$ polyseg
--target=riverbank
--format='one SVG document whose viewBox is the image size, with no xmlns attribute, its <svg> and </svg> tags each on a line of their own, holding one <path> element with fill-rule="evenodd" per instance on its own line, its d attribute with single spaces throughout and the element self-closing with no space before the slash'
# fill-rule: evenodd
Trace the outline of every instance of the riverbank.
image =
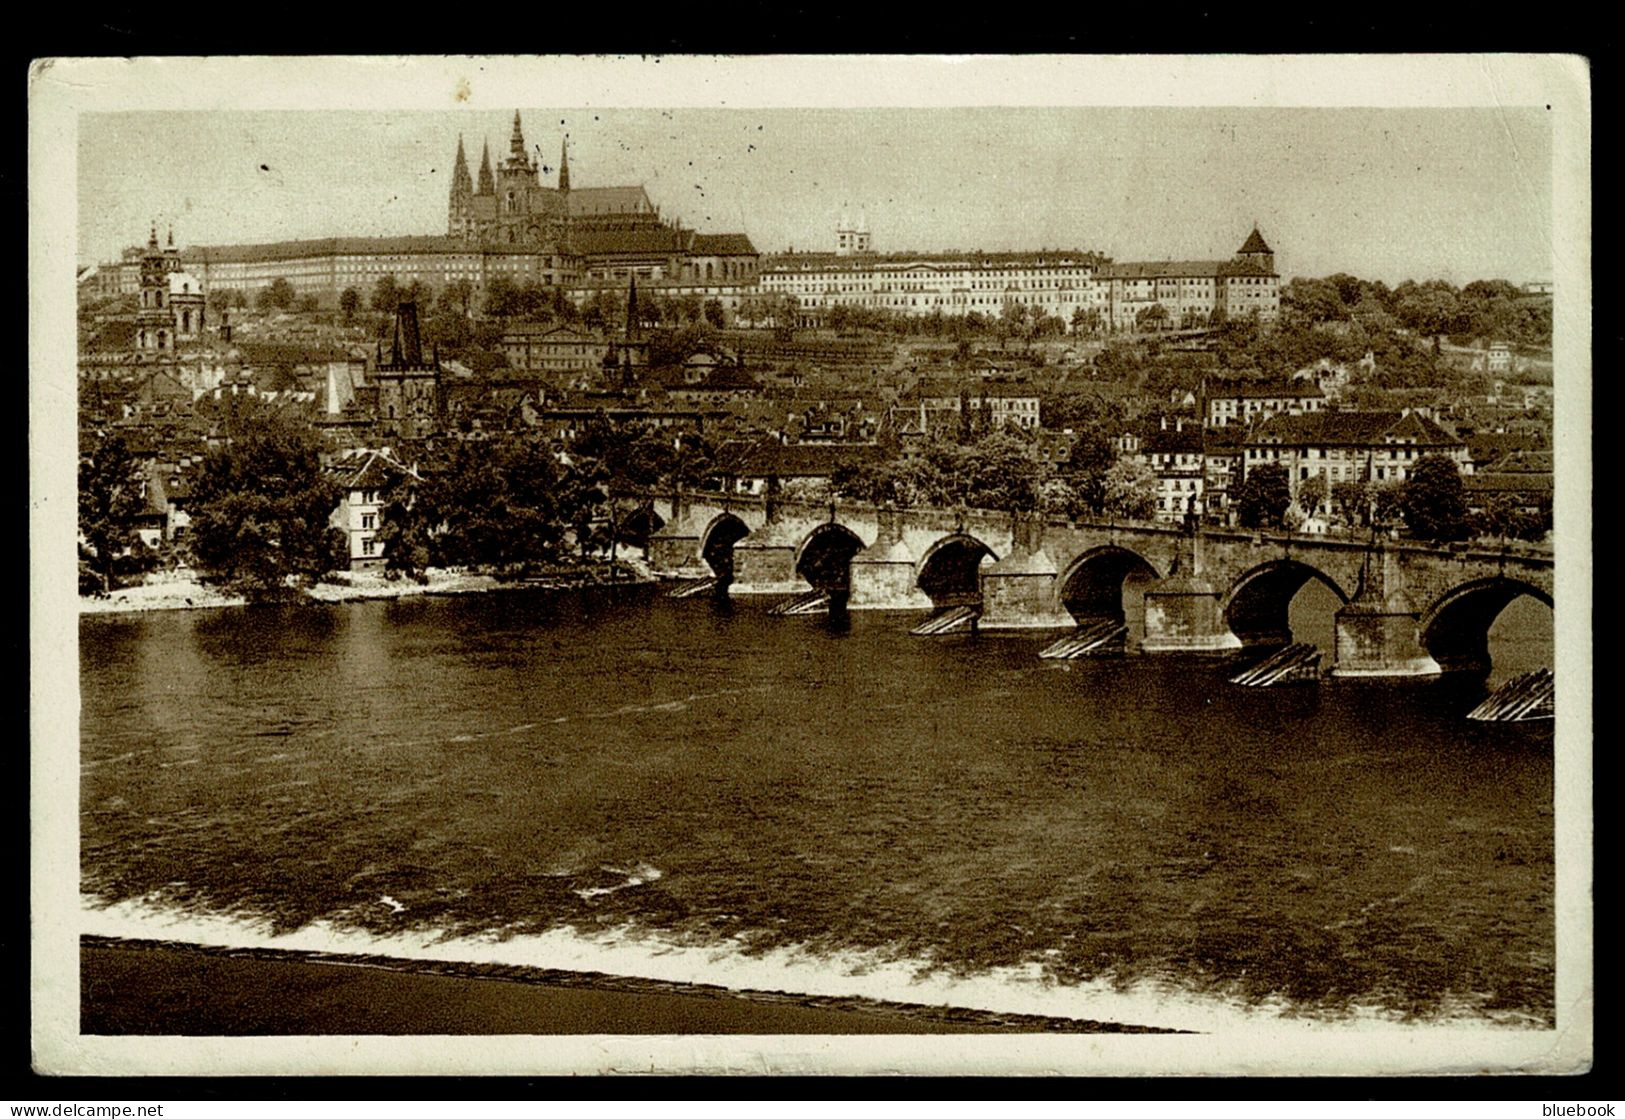
<svg viewBox="0 0 1625 1119">
<path fill-rule="evenodd" d="M 528 968 L 418 963 L 381 957 L 336 957 L 263 949 L 233 949 L 89 937 L 81 940 L 81 1033 L 153 1036 L 635 1034 L 912 1034 L 1033 1032 L 1116 1033 L 1174 1032 L 1108 1023 L 853 999 L 823 998 Z"/>
<path fill-rule="evenodd" d="M 319 602 L 336 603 L 433 595 L 448 596 L 521 589 L 567 589 L 609 582 L 597 568 L 584 568 L 582 578 L 561 577 L 553 580 L 506 581 L 484 574 L 429 569 L 424 582 L 404 578 L 390 579 L 381 572 L 356 572 L 342 575 L 343 582 L 319 582 L 300 591 L 305 597 Z M 194 572 L 184 571 L 151 577 L 142 585 L 120 588 L 104 596 L 80 596 L 79 614 L 97 614 L 236 607 L 247 605 L 246 599 L 203 583 Z M 618 564 L 633 573 L 632 580 L 618 580 L 619 586 L 653 582 L 656 578 L 640 557 L 620 557 Z"/>
</svg>

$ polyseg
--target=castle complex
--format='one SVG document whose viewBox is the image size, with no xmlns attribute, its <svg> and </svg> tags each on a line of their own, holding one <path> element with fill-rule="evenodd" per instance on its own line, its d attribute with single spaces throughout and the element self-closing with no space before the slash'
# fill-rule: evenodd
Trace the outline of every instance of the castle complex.
<svg viewBox="0 0 1625 1119">
<path fill-rule="evenodd" d="M 861 308 L 907 316 L 999 316 L 1013 304 L 1076 325 L 1115 331 L 1201 327 L 1224 318 L 1271 322 L 1279 315 L 1279 280 L 1272 251 L 1256 227 L 1230 260 L 1117 263 L 1087 251 L 948 254 L 876 254 L 866 218 L 841 215 L 831 252 L 782 254 L 764 260 L 744 233 L 704 234 L 663 218 L 642 186 L 573 186 L 567 140 L 562 140 L 555 182 L 544 182 L 541 161 L 527 145 L 519 112 L 514 113 L 507 157 L 493 166 L 489 143 L 483 143 L 477 176 L 471 173 L 463 138 L 457 138 L 444 235 L 328 239 L 197 248 L 157 255 L 156 231 L 146 254 L 130 249 L 122 261 L 90 270 L 80 283 L 98 295 L 142 293 L 141 345 L 159 348 L 196 333 L 190 302 L 197 290 L 158 291 L 155 276 L 177 273 L 202 290 L 235 289 L 248 295 L 284 279 L 297 294 L 332 306 L 346 289 L 367 296 L 384 277 L 433 289 L 461 280 L 480 293 L 497 280 L 562 290 L 579 304 L 600 291 L 620 292 L 636 279 L 651 296 L 713 298 L 735 313 L 754 295 L 794 305 L 796 325 L 819 326 L 836 307 Z M 173 304 L 186 312 L 172 324 L 157 321 Z"/>
</svg>

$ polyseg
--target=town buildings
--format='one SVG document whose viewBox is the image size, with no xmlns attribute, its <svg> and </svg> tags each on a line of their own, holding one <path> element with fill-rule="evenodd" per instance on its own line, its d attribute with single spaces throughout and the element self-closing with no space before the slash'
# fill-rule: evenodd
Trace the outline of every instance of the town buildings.
<svg viewBox="0 0 1625 1119">
<path fill-rule="evenodd" d="M 997 318 L 1006 305 L 1023 304 L 1033 313 L 1056 315 L 1069 324 L 1078 310 L 1105 312 L 1105 291 L 1093 279 L 1101 260 L 1096 254 L 1081 252 L 942 254 L 861 254 L 854 252 L 784 254 L 763 260 L 757 286 L 763 295 L 793 298 L 799 310 L 799 326 L 819 326 L 834 307 L 846 307 L 882 311 L 913 317 L 931 316 L 962 317 L 973 312 Z"/>
<path fill-rule="evenodd" d="M 1291 384 L 1248 382 L 1214 382 L 1204 387 L 1206 402 L 1206 424 L 1211 428 L 1222 428 L 1233 424 L 1250 425 L 1279 414 L 1298 415 L 1320 411 L 1326 404 L 1325 394 L 1314 383 L 1295 379 Z"/>
<path fill-rule="evenodd" d="M 1153 328 L 1187 328 L 1205 326 L 1217 320 L 1251 320 L 1272 324 L 1279 316 L 1279 276 L 1274 267 L 1274 253 L 1256 227 L 1230 260 L 1120 263 L 1104 267 L 1099 280 L 1107 289 L 1106 301 L 1111 329 L 1120 331 Z"/>
<path fill-rule="evenodd" d="M 387 449 L 357 449 L 338 458 L 326 468 L 326 474 L 340 486 L 341 497 L 329 520 L 330 525 L 345 533 L 350 571 L 375 570 L 383 567 L 386 561 L 385 550 L 377 539 L 389 490 L 403 475 L 418 479 L 417 471 L 398 461 Z"/>
<path fill-rule="evenodd" d="M 1329 486 L 1342 482 L 1402 483 L 1417 460 L 1427 454 L 1442 454 L 1456 461 L 1464 474 L 1472 471 L 1467 444 L 1435 421 L 1416 412 L 1359 411 L 1327 412 L 1277 416 L 1255 427 L 1244 441 L 1244 468 L 1247 473 L 1269 462 L 1285 468 L 1293 494 L 1308 478 L 1322 477 Z"/>
<path fill-rule="evenodd" d="M 875 254 L 868 252 L 868 230 L 838 229 L 835 252 L 790 254 L 767 258 L 761 265 L 759 288 L 764 294 L 790 297 L 799 308 L 799 326 L 819 326 L 835 307 L 852 307 L 910 316 L 1001 316 L 1009 306 L 1022 305 L 1033 315 L 1055 315 L 1069 325 L 1091 321 L 1119 331 L 1205 327 L 1220 319 L 1249 319 L 1268 324 L 1279 318 L 1279 280 L 1272 250 L 1256 228 L 1230 260 L 1112 264 L 1092 252 L 932 254 Z"/>
</svg>

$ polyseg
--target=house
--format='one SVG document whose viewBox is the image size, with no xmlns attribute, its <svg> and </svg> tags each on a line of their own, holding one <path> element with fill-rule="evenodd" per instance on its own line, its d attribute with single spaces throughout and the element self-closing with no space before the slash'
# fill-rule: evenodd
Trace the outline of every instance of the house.
<svg viewBox="0 0 1625 1119">
<path fill-rule="evenodd" d="M 762 386 L 744 370 L 732 364 L 712 364 L 708 362 L 692 371 L 686 365 L 682 374 L 683 381 L 668 388 L 668 396 L 673 400 L 688 404 L 720 405 L 736 401 L 753 400 L 761 394 Z M 689 376 L 697 370 L 700 380 L 688 381 Z"/>
<path fill-rule="evenodd" d="M 1229 523 L 1234 490 L 1239 486 L 1244 474 L 1244 459 L 1243 434 L 1234 426 L 1208 429 L 1203 432 L 1203 494 L 1205 511 L 1210 517 L 1223 523 Z"/>
<path fill-rule="evenodd" d="M 1464 474 L 1472 471 L 1467 444 L 1433 420 L 1417 412 L 1349 411 L 1276 416 L 1256 428 L 1244 439 L 1244 476 L 1267 462 L 1285 467 L 1294 498 L 1301 482 L 1320 476 L 1330 485 L 1348 481 L 1383 483 L 1404 481 L 1415 461 L 1427 454 L 1442 454 L 1456 461 Z"/>
<path fill-rule="evenodd" d="M 1327 398 L 1319 385 L 1310 380 L 1295 380 L 1290 385 L 1259 382 L 1220 382 L 1206 386 L 1206 424 L 1211 427 L 1223 427 L 1233 423 L 1251 425 L 1277 415 L 1302 415 L 1324 410 Z"/>
<path fill-rule="evenodd" d="M 563 325 L 516 323 L 507 327 L 502 335 L 501 347 L 511 369 L 526 373 L 589 372 L 600 370 L 611 346 L 605 337 Z"/>
<path fill-rule="evenodd" d="M 1136 456 L 1148 466 L 1157 479 L 1157 497 L 1155 515 L 1158 520 L 1178 523 L 1204 510 L 1205 475 L 1202 431 L 1194 422 L 1189 425 L 1164 417 L 1158 426 L 1143 433 L 1138 441 Z"/>
<path fill-rule="evenodd" d="M 338 505 L 330 517 L 329 524 L 347 534 L 350 570 L 376 570 L 385 564 L 384 550 L 376 539 L 388 490 L 402 476 L 419 479 L 416 469 L 401 464 L 387 448 L 382 450 L 364 449 L 349 452 L 329 465 L 324 472 L 341 486 L 342 494 Z"/>
<path fill-rule="evenodd" d="M 874 444 L 838 443 L 808 444 L 786 444 L 769 438 L 746 442 L 735 440 L 722 444 L 716 455 L 716 471 L 726 491 L 753 494 L 762 494 L 809 483 L 828 482 L 842 467 L 859 467 L 883 461 L 882 449 Z"/>
</svg>

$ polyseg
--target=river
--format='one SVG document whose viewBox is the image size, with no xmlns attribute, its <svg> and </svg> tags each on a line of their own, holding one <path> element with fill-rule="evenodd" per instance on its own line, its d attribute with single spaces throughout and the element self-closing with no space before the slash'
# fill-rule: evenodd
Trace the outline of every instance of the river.
<svg viewBox="0 0 1625 1119">
<path fill-rule="evenodd" d="M 777 618 L 757 603 L 667 599 L 651 588 L 81 618 L 81 887 L 86 931 L 111 935 L 535 965 L 818 994 L 851 994 L 1189 1028 L 1262 1020 L 1552 1025 L 1554 1013 L 1552 724 L 1484 725 L 1463 719 L 1486 685 L 1458 678 L 1247 689 L 1226 683 L 1234 662 L 1176 655 L 1040 661 L 1045 634 L 908 637 L 909 615 Z M 1551 661 L 1550 612 L 1516 603 L 1496 626 L 1496 677 Z M 1297 619 L 1321 590 L 1311 586 L 1294 606 L 1295 627 L 1324 644 L 1330 628 Z"/>
</svg>

